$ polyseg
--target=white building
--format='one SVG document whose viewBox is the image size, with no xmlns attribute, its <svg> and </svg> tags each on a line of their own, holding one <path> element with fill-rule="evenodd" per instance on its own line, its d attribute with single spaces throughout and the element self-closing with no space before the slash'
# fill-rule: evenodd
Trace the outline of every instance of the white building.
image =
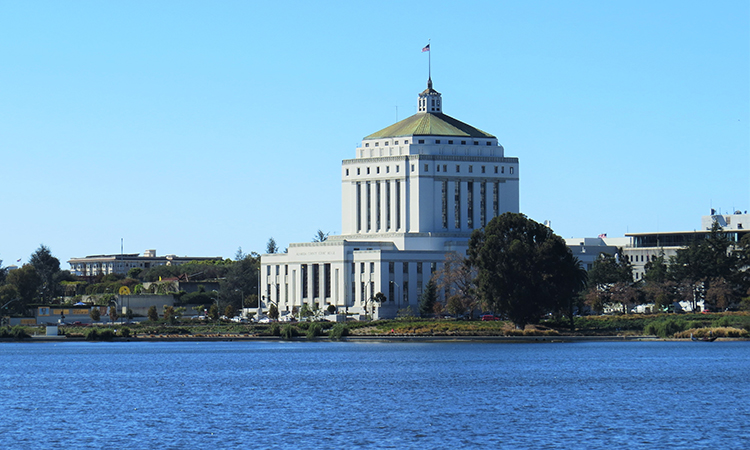
<svg viewBox="0 0 750 450">
<path fill-rule="evenodd" d="M 282 311 L 289 311 L 304 304 L 325 308 L 332 304 L 339 312 L 362 313 L 366 309 L 377 317 L 393 317 L 399 309 L 409 306 L 416 309 L 419 296 L 432 275 L 443 262 L 448 251 L 465 254 L 471 232 L 503 212 L 519 212 L 519 170 L 517 157 L 506 157 L 495 136 L 443 114 L 441 94 L 434 90 L 430 79 L 427 89 L 418 95 L 419 108 L 416 114 L 364 138 L 354 158 L 342 161 L 342 235 L 329 237 L 325 242 L 291 244 L 286 254 L 264 254 L 261 259 L 261 305 L 265 310 L 272 302 Z M 388 299 L 380 304 L 371 301 L 379 291 Z"/>
<path fill-rule="evenodd" d="M 642 279 L 645 273 L 645 265 L 659 256 L 663 254 L 667 265 L 671 257 L 676 256 L 677 251 L 688 246 L 694 240 L 707 238 L 714 222 L 718 223 L 732 243 L 738 243 L 744 235 L 750 232 L 750 215 L 736 210 L 734 214 L 717 214 L 712 210 L 712 214 L 701 217 L 701 229 L 690 231 L 656 232 L 644 233 L 627 233 L 626 236 L 632 239 L 632 243 L 624 252 L 633 266 L 634 279 L 638 280 Z"/>
<path fill-rule="evenodd" d="M 85 276 L 89 277 L 112 274 L 126 275 L 130 269 L 135 268 L 147 269 L 158 266 L 167 265 L 178 265 L 190 262 L 201 261 L 222 260 L 222 257 L 181 257 L 174 255 L 157 256 L 154 249 L 144 250 L 143 255 L 137 254 L 126 254 L 92 255 L 81 258 L 71 258 L 68 262 L 70 265 L 70 272 L 78 276 Z"/>
</svg>

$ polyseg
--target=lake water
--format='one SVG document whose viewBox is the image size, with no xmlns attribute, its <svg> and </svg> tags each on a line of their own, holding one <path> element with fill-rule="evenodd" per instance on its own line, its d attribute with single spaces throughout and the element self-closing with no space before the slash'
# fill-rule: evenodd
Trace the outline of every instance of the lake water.
<svg viewBox="0 0 750 450">
<path fill-rule="evenodd" d="M 249 448 L 349 448 L 402 449 L 511 448 L 612 449 L 697 448 L 750 449 L 750 342 L 602 342 L 533 344 L 459 343 L 248 342 L 172 342 L 74 343 L 0 343 L 0 448 L 38 449 L 65 448 L 200 449 Z"/>
</svg>

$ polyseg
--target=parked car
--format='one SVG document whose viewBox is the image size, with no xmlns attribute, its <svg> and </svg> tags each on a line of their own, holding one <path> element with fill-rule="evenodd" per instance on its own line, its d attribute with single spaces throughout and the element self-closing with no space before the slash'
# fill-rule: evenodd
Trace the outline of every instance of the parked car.
<svg viewBox="0 0 750 450">
<path fill-rule="evenodd" d="M 482 321 L 497 321 L 502 319 L 490 314 L 485 314 L 487 315 L 482 315 L 481 318 Z"/>
</svg>

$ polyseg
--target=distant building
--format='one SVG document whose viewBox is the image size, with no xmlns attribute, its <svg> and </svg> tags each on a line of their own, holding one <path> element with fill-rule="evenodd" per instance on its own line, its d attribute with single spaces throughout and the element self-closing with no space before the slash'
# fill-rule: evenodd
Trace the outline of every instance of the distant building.
<svg viewBox="0 0 750 450">
<path fill-rule="evenodd" d="M 588 271 L 592 269 L 594 262 L 602 253 L 612 255 L 618 252 L 618 248 L 625 248 L 631 245 L 632 240 L 626 237 L 610 238 L 605 235 L 600 235 L 599 237 L 593 238 L 573 238 L 565 239 L 566 244 L 574 255 L 580 260 L 584 269 Z"/>
<path fill-rule="evenodd" d="M 663 254 L 667 265 L 671 257 L 675 256 L 678 250 L 686 247 L 694 240 L 707 238 L 714 222 L 719 224 L 732 242 L 738 243 L 744 235 L 750 232 L 750 215 L 737 211 L 733 214 L 714 214 L 701 217 L 701 229 L 690 231 L 682 231 L 639 233 L 626 233 L 626 236 L 632 239 L 632 243 L 623 251 L 629 259 L 633 267 L 634 280 L 639 280 L 643 278 L 646 264 Z"/>
<path fill-rule="evenodd" d="M 363 138 L 352 159 L 343 160 L 341 168 L 342 196 L 342 234 L 318 243 L 292 243 L 286 254 L 262 254 L 260 277 L 261 308 L 275 303 L 280 311 L 290 311 L 303 305 L 325 309 L 331 304 L 340 312 L 373 313 L 375 317 L 394 317 L 398 309 L 410 306 L 416 311 L 419 297 L 433 274 L 444 262 L 447 253 L 454 252 L 465 255 L 472 231 L 483 227 L 493 218 L 507 212 L 519 212 L 519 158 L 506 156 L 496 137 L 442 113 L 442 95 L 434 89 L 430 79 L 426 89 L 419 94 L 417 114 Z M 387 300 L 376 304 L 372 301 L 378 292 L 384 294 Z"/>
<path fill-rule="evenodd" d="M 732 242 L 737 242 L 750 231 L 750 215 L 737 211 L 733 214 L 714 214 L 701 217 L 701 229 L 690 231 L 676 231 L 633 233 L 626 233 L 625 237 L 609 238 L 604 234 L 596 238 L 577 238 L 565 239 L 566 243 L 576 257 L 582 262 L 585 269 L 590 270 L 595 259 L 602 253 L 613 255 L 617 252 L 618 248 L 622 248 L 624 257 L 628 258 L 633 268 L 633 276 L 635 281 L 642 279 L 645 273 L 645 265 L 662 255 L 668 265 L 671 257 L 676 255 L 679 250 L 686 247 L 693 241 L 697 239 L 705 239 L 709 234 L 714 221 L 719 224 Z"/>
<path fill-rule="evenodd" d="M 136 253 L 135 254 L 92 255 L 81 258 L 73 258 L 69 260 L 71 273 L 80 276 L 89 277 L 112 274 L 126 275 L 130 269 L 135 268 L 147 269 L 158 266 L 169 265 L 178 265 L 198 261 L 207 261 L 222 260 L 222 257 L 179 257 L 175 255 L 156 256 L 156 250 L 151 249 L 144 251 L 143 257 Z"/>
</svg>

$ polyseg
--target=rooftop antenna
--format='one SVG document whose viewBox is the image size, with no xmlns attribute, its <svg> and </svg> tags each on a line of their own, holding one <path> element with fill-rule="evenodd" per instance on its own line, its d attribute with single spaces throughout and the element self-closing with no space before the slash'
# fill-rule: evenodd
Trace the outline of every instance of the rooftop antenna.
<svg viewBox="0 0 750 450">
<path fill-rule="evenodd" d="M 121 255 L 123 255 L 124 251 L 123 237 L 122 239 L 121 237 Z"/>
</svg>

